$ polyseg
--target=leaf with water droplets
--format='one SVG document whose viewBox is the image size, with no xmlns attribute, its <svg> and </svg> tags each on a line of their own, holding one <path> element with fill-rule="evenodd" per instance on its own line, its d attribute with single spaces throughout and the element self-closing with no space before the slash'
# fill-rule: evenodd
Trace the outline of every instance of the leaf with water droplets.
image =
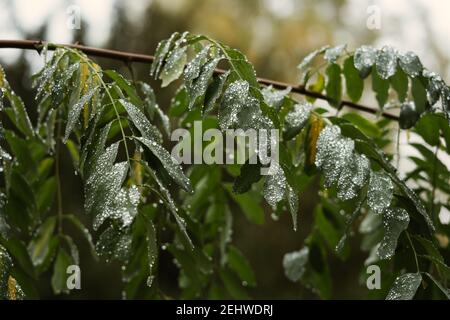
<svg viewBox="0 0 450 320">
<path fill-rule="evenodd" d="M 118 100 L 123 106 L 127 112 L 130 117 L 132 122 L 136 127 L 144 138 L 149 140 L 161 142 L 162 140 L 161 134 L 157 128 L 153 125 L 150 122 L 142 111 L 138 107 L 131 103 L 123 99 Z"/>
<path fill-rule="evenodd" d="M 225 83 L 229 74 L 231 74 L 229 70 L 224 73 L 225 74 L 218 75 L 213 77 L 213 79 L 211 83 L 208 87 L 205 93 L 204 106 L 205 107 L 204 111 L 206 112 L 211 111 L 214 107 L 216 103 L 216 102 L 220 97 L 222 93 L 224 86 Z"/>
<path fill-rule="evenodd" d="M 119 230 L 109 225 L 100 235 L 97 241 L 96 246 L 96 252 L 103 257 L 108 261 L 113 258 L 122 261 L 126 261 L 131 253 L 131 236 L 127 233 L 128 229 L 123 230 Z"/>
<path fill-rule="evenodd" d="M 4 247 L 0 245 L 0 298 L 4 299 L 7 297 L 8 287 L 8 279 L 10 274 L 10 270 L 12 267 L 12 260 L 9 254 Z"/>
<path fill-rule="evenodd" d="M 36 99 L 40 99 L 40 97 L 44 94 L 45 90 L 50 83 L 52 83 L 53 77 L 58 67 L 59 63 L 64 56 L 69 51 L 62 49 L 58 49 L 60 50 L 56 50 L 52 58 L 43 68 L 39 73 L 34 75 L 33 87 L 37 87 L 37 92 Z"/>
<path fill-rule="evenodd" d="M 296 136 L 305 126 L 309 120 L 312 108 L 311 104 L 307 102 L 300 102 L 302 103 L 295 104 L 292 110 L 285 116 L 284 138 L 288 140 Z"/>
<path fill-rule="evenodd" d="M 259 88 L 259 85 L 253 65 L 248 61 L 247 57 L 238 50 L 223 44 L 220 44 L 222 51 L 232 68 L 229 77 L 231 81 L 235 81 L 240 80 L 247 81 L 251 87 L 255 88 Z"/>
<path fill-rule="evenodd" d="M 281 167 L 278 162 L 272 161 L 270 165 L 269 174 L 264 184 L 263 195 L 268 204 L 275 208 L 278 202 L 279 202 L 283 199 L 285 195 L 287 182 L 284 171 Z"/>
<path fill-rule="evenodd" d="M 387 80 L 382 79 L 377 72 L 372 72 L 372 89 L 376 95 L 376 99 L 380 108 L 383 109 L 388 99 L 389 89 L 389 81 Z"/>
<path fill-rule="evenodd" d="M 407 52 L 407 53 L 399 55 L 399 64 L 403 71 L 411 77 L 413 78 L 421 74 L 423 69 L 422 63 L 421 62 L 418 56 L 414 53 L 410 51 Z"/>
<path fill-rule="evenodd" d="M 365 155 L 360 155 L 355 152 L 352 159 L 346 167 L 344 167 L 339 178 L 338 183 L 338 198 L 344 201 L 356 197 L 361 188 L 364 186 L 368 179 L 370 170 L 370 163 L 368 159 Z"/>
<path fill-rule="evenodd" d="M 209 60 L 201 67 L 199 76 L 191 81 L 186 83 L 186 88 L 189 95 L 189 102 L 188 109 L 191 110 L 198 98 L 203 97 L 208 87 L 209 82 L 219 61 L 223 58 L 222 57 L 218 57 Z"/>
<path fill-rule="evenodd" d="M 186 223 L 184 219 L 179 215 L 178 210 L 172 197 L 169 191 L 159 178 L 157 176 L 153 170 L 149 167 L 147 163 L 144 163 L 146 168 L 158 185 L 161 193 L 165 198 L 165 203 L 167 207 L 173 216 L 182 234 L 187 241 L 190 247 L 192 248 L 193 244 L 187 232 L 186 227 Z"/>
<path fill-rule="evenodd" d="M 367 204 L 374 212 L 378 214 L 382 214 L 387 207 L 389 207 L 393 197 L 393 191 L 394 187 L 392 182 L 390 178 L 384 172 L 380 171 L 372 171 L 370 175 L 369 186 L 367 193 Z"/>
<path fill-rule="evenodd" d="M 153 277 L 153 272 L 154 266 L 156 262 L 158 253 L 156 234 L 156 231 L 153 223 L 150 221 L 147 226 L 147 233 L 146 237 L 147 243 L 147 252 L 148 258 L 149 274 L 146 282 L 147 286 L 151 287 L 153 283 L 154 275 Z"/>
<path fill-rule="evenodd" d="M 186 54 L 186 47 L 178 47 L 172 52 L 168 58 L 166 63 L 159 77 L 162 81 L 161 87 L 165 87 L 175 80 L 179 78 L 182 73 L 187 59 Z"/>
<path fill-rule="evenodd" d="M 403 231 L 407 229 L 409 222 L 409 215 L 404 209 L 400 208 L 386 208 L 383 213 L 383 218 L 384 236 L 377 251 L 377 255 L 378 255 L 380 259 L 387 259 L 391 258 L 394 254 L 397 246 L 398 239 L 400 235 Z"/>
<path fill-rule="evenodd" d="M 415 104 L 414 102 L 410 101 L 402 104 L 401 107 L 400 111 L 399 122 L 400 128 L 404 129 L 408 129 L 414 126 L 419 119 L 420 118 L 420 114 L 416 111 Z"/>
<path fill-rule="evenodd" d="M 155 77 L 155 80 L 159 73 L 161 68 L 167 55 L 169 52 L 175 41 L 179 36 L 179 32 L 176 32 L 171 35 L 169 39 L 163 40 L 159 42 L 155 53 L 155 58 L 152 64 L 150 72 L 150 75 Z"/>
<path fill-rule="evenodd" d="M 239 80 L 230 84 L 223 96 L 218 115 L 220 128 L 223 130 L 237 126 L 239 128 L 245 129 L 250 128 L 256 129 L 265 122 L 260 109 L 258 100 L 253 97 L 249 94 L 249 83 L 246 81 Z"/>
<path fill-rule="evenodd" d="M 207 59 L 208 54 L 211 47 L 211 45 L 207 45 L 187 64 L 183 74 L 185 83 L 187 83 L 191 82 L 198 77 L 199 77 L 201 68 L 205 63 Z"/>
<path fill-rule="evenodd" d="M 341 174 L 343 169 L 347 167 L 352 160 L 354 147 L 354 141 L 348 138 L 342 137 L 340 127 L 333 125 L 324 128 L 320 133 L 317 143 L 317 152 L 315 162 L 316 166 L 322 171 L 325 178 L 325 183 L 326 187 L 330 187 L 337 182 L 339 177 Z"/>
<path fill-rule="evenodd" d="M 305 71 L 309 66 L 314 59 L 318 56 L 324 53 L 329 47 L 328 45 L 326 46 L 324 46 L 308 54 L 297 67 L 301 73 L 300 78 L 301 79 L 303 78 L 303 74 Z"/>
<path fill-rule="evenodd" d="M 422 281 L 422 276 L 418 273 L 406 273 L 396 278 L 393 285 L 390 290 L 385 300 L 409 300 L 413 299 Z"/>
<path fill-rule="evenodd" d="M 190 181 L 184 174 L 179 164 L 177 164 L 176 159 L 172 157 L 172 155 L 160 145 L 156 142 L 142 137 L 137 137 L 136 139 L 149 149 L 159 160 L 172 179 L 181 187 L 188 192 L 192 192 L 192 187 Z"/>
<path fill-rule="evenodd" d="M 167 57 L 163 68 L 159 76 L 162 81 L 161 87 L 165 87 L 175 80 L 179 78 L 183 72 L 184 67 L 186 63 L 187 57 L 186 53 L 187 47 L 183 45 L 185 44 L 188 33 L 184 32 L 175 42 L 171 51 L 167 53 Z M 170 40 L 168 43 L 170 44 Z"/>
<path fill-rule="evenodd" d="M 67 121 L 64 138 L 64 142 L 66 142 L 69 137 L 79 118 L 81 111 L 85 104 L 89 102 L 98 89 L 98 87 L 93 87 L 95 88 L 92 88 L 76 102 L 73 106 L 69 106 L 68 120 Z"/>
<path fill-rule="evenodd" d="M 442 79 L 438 74 L 431 72 L 426 71 L 424 70 L 423 74 L 425 78 L 429 79 L 428 80 L 428 83 L 426 91 L 427 91 L 427 96 L 428 102 L 430 106 L 434 106 L 439 99 L 441 94 L 441 90 L 445 85 L 444 81 Z"/>
<path fill-rule="evenodd" d="M 7 114 L 13 123 L 25 136 L 29 137 L 33 137 L 35 133 L 31 122 L 25 107 L 23 100 L 10 89 L 8 84 L 6 83 L 2 91 L 5 96 L 9 101 L 10 105 L 12 108 L 13 113 L 11 116 L 7 111 Z"/>
<path fill-rule="evenodd" d="M 324 59 L 330 63 L 335 63 L 339 58 L 342 54 L 346 48 L 347 45 L 346 44 L 342 44 L 331 48 L 329 48 L 325 51 L 324 58 Z"/>
<path fill-rule="evenodd" d="M 389 46 L 385 46 L 380 50 L 378 51 L 376 59 L 376 67 L 377 71 L 381 78 L 385 80 L 389 78 L 395 74 L 397 67 L 397 51 Z"/>
<path fill-rule="evenodd" d="M 298 213 L 299 199 L 298 194 L 288 183 L 287 186 L 287 197 L 289 208 L 290 213 L 292 218 L 293 226 L 294 231 L 297 231 L 298 219 Z"/>
<path fill-rule="evenodd" d="M 147 84 L 143 82 L 139 82 L 140 88 L 144 96 L 144 110 L 147 112 L 151 119 L 155 119 L 153 117 L 155 111 L 162 123 L 163 128 L 168 137 L 171 133 L 170 127 L 171 129 L 169 117 L 165 113 L 159 106 L 156 101 L 155 93 L 151 87 Z"/>
<path fill-rule="evenodd" d="M 272 85 L 265 87 L 260 91 L 263 95 L 264 101 L 271 107 L 277 110 L 279 110 L 281 107 L 285 98 L 290 92 L 292 88 L 288 86 L 285 90 L 280 90 L 274 89 Z"/>
<path fill-rule="evenodd" d="M 309 248 L 306 246 L 299 251 L 297 251 L 285 254 L 283 258 L 283 266 L 286 277 L 290 280 L 296 283 L 302 277 L 305 272 L 306 268 L 306 264 L 308 263 L 309 257 Z"/>
<path fill-rule="evenodd" d="M 354 56 L 354 63 L 355 66 L 359 71 L 363 79 L 368 74 L 373 64 L 375 63 L 377 55 L 377 52 L 373 47 L 369 46 L 362 46 L 356 50 Z"/>
<path fill-rule="evenodd" d="M 122 188 L 117 192 L 109 205 L 105 214 L 100 215 L 103 221 L 94 220 L 94 227 L 97 223 L 99 225 L 107 218 L 113 219 L 119 222 L 122 227 L 128 227 L 133 222 L 135 217 L 137 213 L 137 207 L 139 203 L 140 198 L 140 194 L 138 188 L 134 185 L 129 188 Z"/>
</svg>

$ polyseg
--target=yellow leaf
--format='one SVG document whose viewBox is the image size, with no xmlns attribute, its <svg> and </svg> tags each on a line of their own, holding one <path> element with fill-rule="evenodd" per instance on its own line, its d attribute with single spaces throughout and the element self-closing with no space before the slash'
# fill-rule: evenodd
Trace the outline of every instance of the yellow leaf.
<svg viewBox="0 0 450 320">
<path fill-rule="evenodd" d="M 310 118 L 310 124 L 308 132 L 306 138 L 305 148 L 306 156 L 306 160 L 305 169 L 310 170 L 315 167 L 316 149 L 317 145 L 317 141 L 320 133 L 324 126 L 324 122 L 321 118 L 313 114 Z"/>
<path fill-rule="evenodd" d="M 17 284 L 15 279 L 11 276 L 9 276 L 8 281 L 8 299 L 11 300 L 17 300 L 17 291 L 16 286 Z"/>
</svg>

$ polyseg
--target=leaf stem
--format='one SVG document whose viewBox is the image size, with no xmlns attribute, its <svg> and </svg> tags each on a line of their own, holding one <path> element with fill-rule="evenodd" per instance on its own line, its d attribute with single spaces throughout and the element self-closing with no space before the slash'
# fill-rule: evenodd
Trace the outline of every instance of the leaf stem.
<svg viewBox="0 0 450 320">
<path fill-rule="evenodd" d="M 62 235 L 63 231 L 62 227 L 63 223 L 63 219 L 62 196 L 62 192 L 60 174 L 60 143 L 62 127 L 61 126 L 61 121 L 58 121 L 57 124 L 56 147 L 55 145 L 55 174 L 57 189 L 57 199 L 58 221 L 58 235 Z"/>
</svg>

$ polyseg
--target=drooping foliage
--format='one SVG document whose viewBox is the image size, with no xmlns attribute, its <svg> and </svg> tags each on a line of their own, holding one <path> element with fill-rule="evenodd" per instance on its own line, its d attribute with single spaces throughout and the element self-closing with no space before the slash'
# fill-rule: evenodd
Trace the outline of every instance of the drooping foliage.
<svg viewBox="0 0 450 320">
<path fill-rule="evenodd" d="M 349 239 L 357 234 L 361 237 L 361 249 L 368 253 L 365 265 L 376 264 L 382 269 L 383 289 L 371 292 L 374 298 L 404 299 L 434 297 L 448 298 L 448 226 L 441 223 L 439 215 L 443 207 L 449 209 L 449 171 L 438 155 L 438 151 L 450 154 L 450 89 L 438 75 L 425 69 L 414 53 L 401 54 L 389 46 L 378 50 L 366 45 L 350 53 L 346 46 L 324 47 L 310 54 L 300 63 L 301 85 L 312 93 L 326 95 L 330 108 L 319 104 L 315 99 L 260 85 L 253 67 L 242 53 L 208 37 L 176 32 L 158 45 L 149 75 L 162 81 L 161 86 L 179 84 L 167 114 L 157 104 L 153 89 L 146 83 L 129 81 L 114 70 L 104 70 L 82 52 L 64 47 L 57 48 L 33 81 L 36 90 L 37 120 L 33 123 L 28 116 L 29 109 L 11 89 L 2 70 L 0 75 L 3 121 L 0 152 L 2 173 L 0 225 L 0 296 L 4 298 L 37 297 L 34 281 L 48 269 L 53 269 L 52 286 L 55 293 L 68 293 L 66 267 L 79 263 L 78 245 L 65 230 L 69 224 L 85 238 L 94 256 L 121 262 L 125 298 L 163 298 L 164 294 L 158 286 L 158 256 L 163 249 L 173 257 L 179 270 L 180 298 L 250 298 L 245 287 L 258 285 L 248 260 L 233 243 L 233 216 L 237 209 L 253 223 L 264 224 L 266 202 L 274 217 L 290 214 L 294 231 L 301 227 L 302 195 L 310 188 L 320 186 L 320 200 L 313 213 L 314 223 L 302 249 L 285 255 L 282 264 L 289 279 L 311 289 L 321 298 L 333 298 L 332 276 L 327 261 L 332 254 L 345 261 L 351 253 Z M 201 121 L 203 128 L 232 129 L 280 130 L 279 159 L 270 166 L 270 175 L 261 174 L 267 162 L 261 148 L 244 164 L 195 164 L 182 169 L 169 152 L 167 141 L 172 127 L 194 130 L 194 121 Z M 341 112 L 346 98 L 356 104 L 371 88 L 381 111 L 400 109 L 398 130 L 411 130 L 423 139 L 423 144 L 410 144 L 421 154 L 410 158 L 415 167 L 403 177 L 394 160 L 400 157 L 391 137 L 395 123 L 379 117 L 372 121 L 355 112 Z M 84 213 L 90 222 L 86 227 L 79 216 L 64 212 L 61 185 L 60 155 L 64 147 L 72 157 L 73 165 L 84 186 Z M 324 62 L 317 66 L 313 62 L 322 57 Z M 193 152 L 200 152 L 209 145 L 205 144 Z M 364 91 L 370 77 L 371 87 Z M 216 71 L 219 65 L 227 71 Z"/>
</svg>

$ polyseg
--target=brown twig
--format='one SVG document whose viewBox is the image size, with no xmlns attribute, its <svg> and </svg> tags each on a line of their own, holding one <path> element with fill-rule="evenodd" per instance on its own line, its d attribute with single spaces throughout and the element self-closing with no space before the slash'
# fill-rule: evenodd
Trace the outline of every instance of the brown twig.
<svg viewBox="0 0 450 320">
<path fill-rule="evenodd" d="M 79 50 L 90 56 L 103 57 L 122 61 L 126 63 L 136 62 L 145 63 L 150 63 L 154 61 L 154 56 L 142 54 L 106 49 L 92 47 L 75 44 L 54 44 L 48 43 L 48 50 L 54 50 L 59 47 L 67 47 Z M 325 95 L 308 90 L 302 85 L 296 85 L 263 78 L 258 78 L 258 82 L 264 85 L 271 85 L 277 89 L 285 89 L 290 87 L 292 92 L 326 101 L 330 101 L 331 99 Z M 0 40 L 0 48 L 33 49 L 38 51 L 42 50 L 45 42 L 38 40 Z M 342 100 L 340 106 L 341 107 L 345 106 L 354 109 L 373 114 L 377 114 L 378 110 L 373 108 L 346 100 Z M 383 111 L 382 116 L 392 120 L 398 120 L 397 116 Z M 223 73 L 226 71 L 216 68 L 215 73 Z"/>
</svg>

